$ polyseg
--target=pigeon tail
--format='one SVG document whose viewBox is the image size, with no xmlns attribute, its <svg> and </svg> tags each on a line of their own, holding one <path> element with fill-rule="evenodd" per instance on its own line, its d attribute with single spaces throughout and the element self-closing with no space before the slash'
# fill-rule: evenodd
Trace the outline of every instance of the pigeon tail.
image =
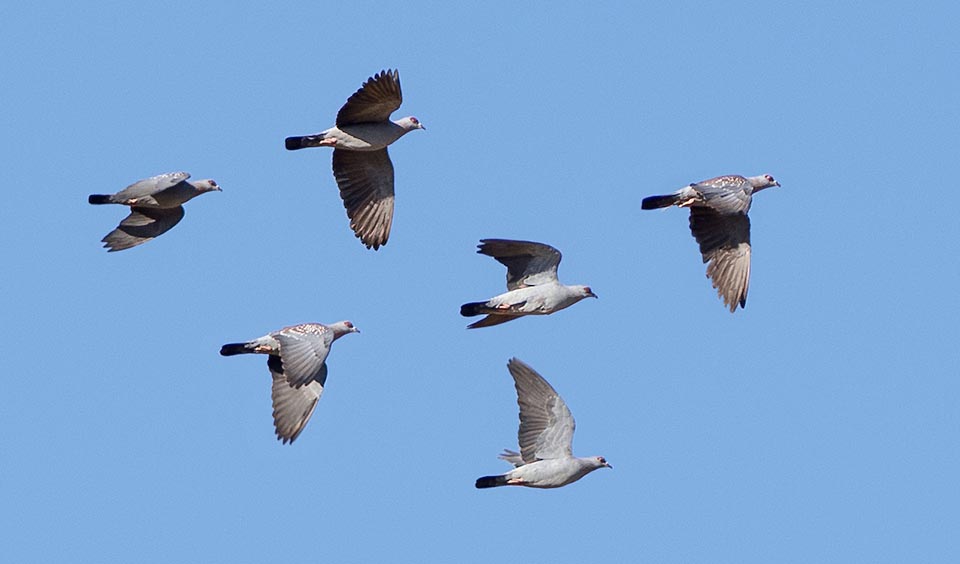
<svg viewBox="0 0 960 564">
<path fill-rule="evenodd" d="M 231 356 L 241 354 L 245 354 L 250 352 L 247 348 L 247 343 L 232 343 L 230 344 L 226 344 L 221 347 L 220 354 L 223 356 Z"/>
<path fill-rule="evenodd" d="M 498 475 L 496 476 L 486 476 L 477 479 L 475 485 L 476 489 L 483 489 L 507 485 L 508 480 L 505 475 Z"/>
<path fill-rule="evenodd" d="M 89 196 L 88 199 L 89 204 L 107 204 L 111 203 L 111 195 L 99 195 L 95 194 Z"/>
<path fill-rule="evenodd" d="M 316 135 L 287 137 L 285 140 L 285 146 L 287 150 L 297 150 L 303 148 L 320 146 L 320 142 L 324 139 L 324 135 L 320 134 Z"/>
<path fill-rule="evenodd" d="M 474 302 L 461 305 L 460 314 L 465 317 L 470 317 L 480 315 L 486 312 L 486 302 Z"/>
<path fill-rule="evenodd" d="M 651 196 L 643 199 L 642 202 L 641 208 L 645 210 L 669 207 L 678 203 L 679 203 L 679 197 L 675 194 L 670 195 L 665 195 Z"/>
</svg>

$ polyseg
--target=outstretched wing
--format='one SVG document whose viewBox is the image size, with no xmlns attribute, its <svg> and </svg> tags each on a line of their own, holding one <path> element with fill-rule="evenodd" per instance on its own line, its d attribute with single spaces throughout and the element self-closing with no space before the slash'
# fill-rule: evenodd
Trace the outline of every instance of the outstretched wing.
<svg viewBox="0 0 960 564">
<path fill-rule="evenodd" d="M 363 123 L 387 121 L 392 113 L 399 108 L 402 102 L 402 96 L 399 75 L 397 70 L 386 70 L 378 73 L 366 81 L 358 91 L 353 94 L 339 111 L 336 120 L 336 125 L 340 126 Z"/>
<path fill-rule="evenodd" d="M 327 372 L 325 363 L 322 365 L 320 373 L 316 379 L 303 386 L 297 388 L 290 385 L 283 371 L 283 364 L 279 357 L 270 354 L 268 358 L 268 364 L 272 377 L 272 398 L 274 423 L 277 436 L 284 444 L 293 442 L 303 430 L 313 413 L 322 394 Z"/>
<path fill-rule="evenodd" d="M 112 252 L 128 249 L 146 242 L 165 233 L 177 224 L 184 217 L 184 210 L 182 206 L 171 208 L 131 208 L 130 214 L 111 232 L 102 239 L 105 248 Z"/>
<path fill-rule="evenodd" d="M 508 368 L 514 379 L 520 411 L 520 422 L 518 437 L 522 459 L 526 464 L 541 459 L 563 458 L 572 456 L 572 443 L 575 426 L 574 418 L 564 402 L 553 388 L 533 369 L 518 359 L 514 358 L 508 362 Z"/>
<path fill-rule="evenodd" d="M 478 253 L 493 257 L 507 268 L 507 290 L 514 290 L 519 288 L 557 281 L 557 269 L 562 257 L 561 253 L 554 247 L 541 243 L 500 239 L 483 239 L 478 246 Z"/>
<path fill-rule="evenodd" d="M 333 171 L 352 229 L 366 246 L 375 250 L 387 242 L 391 230 L 394 205 L 394 169 L 386 148 L 376 151 L 351 151 L 335 149 L 333 153 Z"/>
<path fill-rule="evenodd" d="M 690 208 L 690 229 L 698 243 L 704 264 L 708 262 L 707 275 L 726 305 L 734 312 L 737 306 L 745 307 L 750 275 L 751 260 L 750 223 L 748 216 L 742 213 L 722 214 L 715 211 L 711 208 L 695 206 Z"/>
<path fill-rule="evenodd" d="M 313 323 L 308 323 L 289 327 L 271 334 L 280 344 L 280 358 L 287 383 L 294 388 L 299 388 L 313 381 L 318 381 L 322 375 L 325 379 L 326 370 L 325 361 L 329 353 L 331 344 L 334 338 L 333 331 L 324 325 Z"/>
</svg>

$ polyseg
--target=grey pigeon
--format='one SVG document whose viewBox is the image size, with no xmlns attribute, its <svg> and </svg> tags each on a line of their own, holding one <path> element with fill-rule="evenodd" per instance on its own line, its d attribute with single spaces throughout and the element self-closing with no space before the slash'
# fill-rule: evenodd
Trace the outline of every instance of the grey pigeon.
<svg viewBox="0 0 960 564">
<path fill-rule="evenodd" d="M 518 434 L 520 453 L 507 450 L 498 457 L 514 465 L 514 469 L 502 475 L 480 477 L 476 481 L 475 488 L 486 488 L 509 485 L 524 486 L 538 488 L 557 488 L 574 482 L 591 472 L 602 467 L 613 468 L 602 456 L 580 458 L 572 455 L 572 442 L 575 429 L 575 420 L 563 400 L 546 380 L 529 366 L 518 359 L 514 358 L 508 362 L 508 368 L 514 380 L 518 399 L 520 424 Z"/>
<path fill-rule="evenodd" d="M 210 179 L 202 180 L 191 183 L 186 181 L 191 176 L 185 172 L 173 172 L 159 175 L 141 180 L 112 195 L 90 195 L 87 200 L 91 204 L 119 204 L 131 207 L 130 213 L 116 228 L 101 240 L 109 252 L 124 250 L 144 243 L 166 232 L 176 225 L 185 216 L 182 204 L 197 196 L 206 192 L 222 190 L 215 181 Z"/>
<path fill-rule="evenodd" d="M 672 194 L 645 198 L 642 202 L 642 209 L 652 209 L 676 206 L 690 208 L 690 229 L 699 245 L 704 263 L 709 263 L 706 272 L 724 303 L 734 313 L 738 306 L 745 307 L 749 283 L 751 263 L 750 222 L 748 215 L 754 193 L 767 188 L 781 185 L 770 175 L 747 177 L 729 174 L 692 184 Z"/>
<path fill-rule="evenodd" d="M 335 126 L 315 135 L 288 137 L 284 144 L 289 151 L 309 147 L 333 147 L 333 172 L 355 235 L 369 248 L 376 250 L 387 242 L 392 224 L 394 204 L 394 169 L 387 151 L 388 146 L 410 131 L 425 128 L 417 118 L 411 116 L 395 121 L 390 121 L 390 115 L 400 107 L 402 99 L 398 70 L 383 71 L 368 79 L 357 92 L 352 95 L 338 113 Z"/>
<path fill-rule="evenodd" d="M 483 302 L 468 303 L 461 306 L 460 315 L 467 317 L 485 314 L 486 317 L 468 326 L 468 328 L 486 327 L 504 323 L 525 315 L 546 315 L 570 306 L 587 297 L 597 297 L 587 285 L 562 285 L 557 278 L 557 269 L 562 257 L 558 250 L 548 245 L 534 242 L 499 239 L 482 239 L 477 253 L 493 257 L 507 268 L 507 292 Z"/>
<path fill-rule="evenodd" d="M 225 344 L 219 353 L 224 356 L 243 354 L 268 354 L 267 364 L 273 379 L 272 391 L 273 415 L 277 437 L 285 444 L 294 442 L 309 420 L 323 391 L 327 374 L 326 360 L 333 342 L 346 334 L 360 331 L 349 321 L 342 321 L 329 325 L 309 323 L 290 326 L 245 343 Z"/>
</svg>

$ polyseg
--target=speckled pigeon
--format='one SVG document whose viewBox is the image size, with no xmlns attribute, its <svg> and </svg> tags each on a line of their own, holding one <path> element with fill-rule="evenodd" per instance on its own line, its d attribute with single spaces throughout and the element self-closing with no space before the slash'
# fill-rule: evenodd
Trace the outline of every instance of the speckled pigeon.
<svg viewBox="0 0 960 564">
<path fill-rule="evenodd" d="M 131 207 L 130 213 L 116 228 L 101 240 L 109 252 L 124 250 L 144 243 L 165 233 L 177 224 L 185 216 L 182 204 L 197 196 L 206 192 L 222 190 L 215 181 L 210 179 L 202 180 L 191 183 L 186 181 L 191 176 L 185 172 L 173 172 L 159 175 L 141 180 L 112 195 L 90 195 L 87 200 L 91 204 L 119 204 Z"/>
<path fill-rule="evenodd" d="M 548 245 L 534 242 L 499 239 L 482 239 L 477 253 L 493 257 L 507 268 L 507 292 L 483 302 L 462 304 L 460 314 L 466 317 L 486 314 L 484 318 L 468 326 L 468 328 L 486 327 L 504 323 L 525 315 L 546 315 L 570 306 L 587 297 L 597 297 L 587 285 L 562 285 L 557 278 L 557 269 L 562 257 L 558 250 Z"/>
<path fill-rule="evenodd" d="M 745 307 L 749 284 L 751 263 L 750 222 L 748 215 L 754 193 L 767 188 L 780 185 L 771 175 L 748 177 L 736 175 L 727 175 L 691 184 L 672 194 L 645 198 L 642 202 L 642 209 L 652 209 L 676 206 L 690 208 L 690 229 L 699 245 L 704 263 L 709 263 L 706 272 L 724 303 L 733 313 L 738 306 Z"/>
<path fill-rule="evenodd" d="M 338 113 L 335 126 L 315 135 L 287 137 L 285 145 L 289 151 L 309 147 L 333 147 L 333 172 L 355 235 L 369 248 L 376 250 L 387 242 L 391 229 L 394 205 L 394 169 L 387 150 L 388 146 L 410 131 L 425 128 L 417 118 L 411 116 L 395 121 L 390 121 L 390 115 L 400 107 L 402 99 L 398 70 L 383 71 L 368 79 L 357 92 L 352 95 Z"/>
<path fill-rule="evenodd" d="M 520 453 L 506 449 L 499 457 L 516 467 L 504 475 L 482 477 L 476 480 L 475 488 L 486 488 L 509 485 L 543 488 L 557 488 L 574 482 L 591 472 L 602 467 L 613 468 L 602 456 L 580 458 L 572 455 L 572 443 L 575 426 L 574 418 L 563 400 L 546 380 L 529 366 L 515 357 L 508 362 L 508 368 L 514 380 L 518 399 L 520 424 L 518 434 Z"/>
<path fill-rule="evenodd" d="M 326 360 L 333 342 L 343 335 L 360 331 L 349 321 L 342 321 L 329 325 L 309 323 L 290 326 L 245 343 L 224 344 L 219 353 L 224 356 L 243 354 L 268 354 L 267 364 L 273 379 L 272 392 L 273 414 L 277 438 L 285 444 L 294 442 L 309 420 L 323 391 L 327 374 Z"/>
</svg>

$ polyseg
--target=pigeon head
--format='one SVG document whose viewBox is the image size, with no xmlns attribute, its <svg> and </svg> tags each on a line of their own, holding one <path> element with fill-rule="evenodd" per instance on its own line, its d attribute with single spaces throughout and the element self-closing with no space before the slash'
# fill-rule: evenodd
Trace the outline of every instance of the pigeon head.
<svg viewBox="0 0 960 564">
<path fill-rule="evenodd" d="M 603 456 L 597 456 L 590 459 L 594 464 L 598 468 L 604 467 L 608 468 L 613 469 L 612 465 L 609 464 Z"/>
<path fill-rule="evenodd" d="M 753 177 L 747 179 L 753 187 L 753 191 L 756 192 L 766 188 L 775 186 L 779 187 L 780 183 L 775 180 L 771 175 L 767 174 Z"/>
<path fill-rule="evenodd" d="M 592 290 L 589 286 L 579 286 L 577 287 L 580 291 L 581 297 L 584 298 L 588 297 L 599 298 Z"/>
<path fill-rule="evenodd" d="M 401 126 L 405 131 L 411 131 L 417 129 L 421 129 L 425 130 L 425 127 L 416 117 L 410 116 L 401 119 L 396 122 L 395 123 Z"/>
<path fill-rule="evenodd" d="M 341 321 L 328 326 L 333 330 L 334 334 L 334 339 L 338 338 L 346 334 L 351 333 L 359 333 L 359 329 L 356 328 L 352 322 L 348 321 Z"/>
<path fill-rule="evenodd" d="M 210 179 L 204 179 L 206 180 L 201 180 L 191 183 L 198 192 L 202 193 L 214 191 L 222 191 L 220 187 L 214 180 Z"/>
</svg>

